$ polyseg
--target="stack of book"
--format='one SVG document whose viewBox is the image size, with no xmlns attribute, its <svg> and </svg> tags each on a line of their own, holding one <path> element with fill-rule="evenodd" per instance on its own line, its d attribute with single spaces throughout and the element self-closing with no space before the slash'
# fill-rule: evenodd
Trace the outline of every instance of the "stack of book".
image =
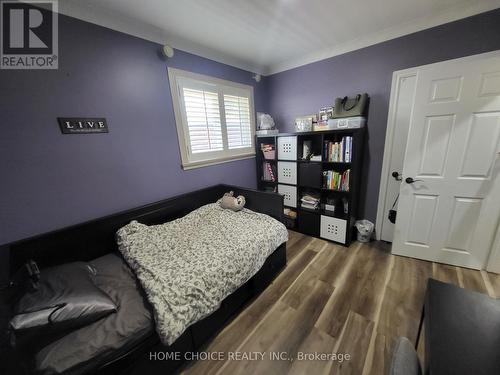
<svg viewBox="0 0 500 375">
<path fill-rule="evenodd" d="M 323 172 L 323 187 L 326 189 L 344 191 L 349 191 L 349 183 L 350 169 L 349 169 L 342 173 L 340 173 L 332 170 Z"/>
<path fill-rule="evenodd" d="M 276 175 L 273 166 L 270 162 L 263 162 L 263 174 L 262 179 L 265 181 L 275 182 L 276 180 Z"/>
<path fill-rule="evenodd" d="M 351 162 L 352 158 L 352 136 L 347 136 L 342 138 L 340 142 L 326 141 L 324 143 L 324 160 L 332 162 Z"/>
<path fill-rule="evenodd" d="M 301 207 L 303 208 L 310 209 L 314 210 L 318 208 L 320 201 L 319 197 L 316 197 L 311 195 L 305 194 L 307 195 L 303 195 L 301 199 Z"/>
</svg>

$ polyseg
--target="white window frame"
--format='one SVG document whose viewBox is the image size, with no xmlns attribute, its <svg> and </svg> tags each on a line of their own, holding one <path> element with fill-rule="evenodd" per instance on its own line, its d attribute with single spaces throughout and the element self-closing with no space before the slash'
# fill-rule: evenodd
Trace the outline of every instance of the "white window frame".
<svg viewBox="0 0 500 375">
<path fill-rule="evenodd" d="M 238 160 L 253 158 L 255 157 L 255 118 L 254 95 L 253 86 L 238 83 L 169 67 L 168 74 L 172 98 L 181 157 L 182 162 L 182 166 L 184 170 L 196 168 Z M 201 153 L 191 153 L 188 127 L 184 102 L 184 98 L 182 88 L 184 83 L 189 83 L 189 87 L 193 88 L 197 87 L 202 88 L 206 88 L 210 86 L 217 90 L 218 94 L 221 125 L 224 150 L 220 151 L 212 151 Z M 227 144 L 227 136 L 224 106 L 224 94 L 243 96 L 248 96 L 249 100 L 250 114 L 251 138 L 251 147 L 232 149 L 228 149 Z"/>
</svg>

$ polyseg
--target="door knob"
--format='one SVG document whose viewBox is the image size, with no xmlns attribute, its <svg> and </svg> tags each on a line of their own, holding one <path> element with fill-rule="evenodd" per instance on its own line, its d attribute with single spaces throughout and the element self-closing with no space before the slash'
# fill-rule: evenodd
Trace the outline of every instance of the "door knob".
<svg viewBox="0 0 500 375">
<path fill-rule="evenodd" d="M 397 181 L 401 181 L 402 179 L 402 178 L 399 173 L 400 172 L 394 171 L 393 171 L 391 175 L 392 175 L 393 178 Z"/>
<path fill-rule="evenodd" d="M 407 177 L 405 180 L 405 181 L 407 184 L 411 184 L 418 181 L 424 181 L 422 180 L 415 180 L 411 177 Z"/>
</svg>

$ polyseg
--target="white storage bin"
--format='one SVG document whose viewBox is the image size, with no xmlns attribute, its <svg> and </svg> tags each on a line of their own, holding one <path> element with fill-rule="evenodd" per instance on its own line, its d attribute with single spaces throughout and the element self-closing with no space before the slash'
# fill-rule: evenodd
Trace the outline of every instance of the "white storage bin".
<svg viewBox="0 0 500 375">
<path fill-rule="evenodd" d="M 345 244 L 346 243 L 346 239 L 347 221 L 342 219 L 321 215 L 320 228 L 320 237 Z"/>
<path fill-rule="evenodd" d="M 297 188 L 294 186 L 284 185 L 278 184 L 278 193 L 283 195 L 284 197 L 284 205 L 290 207 L 296 208 L 297 198 Z"/>
<path fill-rule="evenodd" d="M 297 156 L 297 136 L 285 136 L 283 137 L 278 137 L 278 159 L 283 160 L 296 160 Z"/>
<path fill-rule="evenodd" d="M 278 162 L 278 182 L 281 183 L 296 185 L 297 181 L 297 163 L 293 162 Z"/>
<path fill-rule="evenodd" d="M 328 130 L 343 129 L 361 128 L 365 126 L 366 121 L 366 117 L 350 117 L 346 118 L 342 118 L 330 119 L 328 121 Z"/>
</svg>

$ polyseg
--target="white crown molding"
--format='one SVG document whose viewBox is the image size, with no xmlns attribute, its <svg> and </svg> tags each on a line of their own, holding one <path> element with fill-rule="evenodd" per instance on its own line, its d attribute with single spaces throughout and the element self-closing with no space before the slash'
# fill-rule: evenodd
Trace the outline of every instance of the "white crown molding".
<svg viewBox="0 0 500 375">
<path fill-rule="evenodd" d="M 407 23 L 388 28 L 370 35 L 329 48 L 311 53 L 296 59 L 292 59 L 268 66 L 259 66 L 194 42 L 186 40 L 179 36 L 169 35 L 162 29 L 152 25 L 141 22 L 107 9 L 102 6 L 97 7 L 80 0 L 65 0 L 59 2 L 59 12 L 66 15 L 163 45 L 168 44 L 179 50 L 185 51 L 212 60 L 238 68 L 263 75 L 271 75 L 363 48 L 406 35 L 495 9 L 500 7 L 500 0 L 490 0 L 486 2 L 476 3 L 459 6 L 452 10 L 430 17 L 423 17 Z"/>
<path fill-rule="evenodd" d="M 361 38 L 338 45 L 334 47 L 311 53 L 306 56 L 276 64 L 272 64 L 264 75 L 271 75 L 312 63 L 343 54 L 413 33 L 465 18 L 495 9 L 500 7 L 500 0 L 491 0 L 487 3 L 475 4 L 470 4 L 430 17 L 423 17 L 407 23 L 387 28 L 383 30 Z"/>
<path fill-rule="evenodd" d="M 186 40 L 181 37 L 167 34 L 164 30 L 155 26 L 138 21 L 100 6 L 97 7 L 80 0 L 65 0 L 59 2 L 59 13 L 114 30 L 160 44 L 161 45 L 167 44 L 177 49 L 224 64 L 228 65 L 254 73 L 262 74 L 266 69 L 235 57 L 193 42 Z"/>
</svg>

